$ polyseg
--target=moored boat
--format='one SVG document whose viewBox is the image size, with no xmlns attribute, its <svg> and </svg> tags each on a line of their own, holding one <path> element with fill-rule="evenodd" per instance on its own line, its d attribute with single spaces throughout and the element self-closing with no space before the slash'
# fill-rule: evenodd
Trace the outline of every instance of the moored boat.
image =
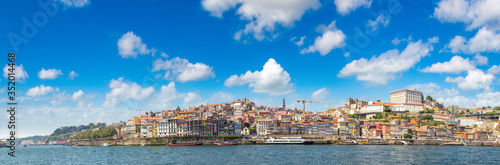
<svg viewBox="0 0 500 165">
<path fill-rule="evenodd" d="M 218 144 L 211 141 L 207 141 L 202 143 L 204 144 L 202 145 L 207 146 L 213 146 Z"/>
<path fill-rule="evenodd" d="M 218 143 L 216 144 L 220 146 L 225 145 L 237 145 L 237 143 L 235 142 L 220 142 L 222 143 Z"/>
<path fill-rule="evenodd" d="M 343 141 L 339 144 L 344 145 L 357 145 L 359 144 L 354 141 L 350 142 L 352 141 Z"/>
<path fill-rule="evenodd" d="M 384 142 L 368 142 L 367 145 L 388 145 L 388 143 Z"/>
<path fill-rule="evenodd" d="M 270 138 L 266 140 L 265 144 L 298 144 L 312 144 L 315 142 L 311 141 L 305 141 L 307 140 L 300 138 L 302 137 L 283 137 L 279 139 Z"/>
</svg>

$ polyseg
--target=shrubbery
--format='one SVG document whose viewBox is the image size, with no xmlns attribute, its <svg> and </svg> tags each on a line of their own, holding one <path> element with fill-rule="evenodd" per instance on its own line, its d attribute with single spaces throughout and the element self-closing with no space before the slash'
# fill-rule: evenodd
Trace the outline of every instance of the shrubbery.
<svg viewBox="0 0 500 165">
<path fill-rule="evenodd" d="M 117 134 L 117 132 L 115 128 L 111 127 L 107 127 L 94 131 L 89 131 L 81 135 L 77 135 L 73 138 L 76 139 L 88 139 L 103 138 L 112 136 Z"/>
</svg>

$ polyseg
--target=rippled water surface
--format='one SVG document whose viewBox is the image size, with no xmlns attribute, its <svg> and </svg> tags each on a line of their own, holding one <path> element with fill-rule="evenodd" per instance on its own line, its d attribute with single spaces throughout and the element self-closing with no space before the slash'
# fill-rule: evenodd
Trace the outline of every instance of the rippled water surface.
<svg viewBox="0 0 500 165">
<path fill-rule="evenodd" d="M 348 146 L 336 145 L 278 145 L 274 146 L 266 145 L 242 145 L 240 146 L 186 146 L 170 147 L 166 146 L 152 147 L 142 147 L 120 146 L 104 147 L 42 146 L 20 147 L 16 148 L 16 159 L 7 155 L 8 148 L 0 148 L 0 164 L 500 164 L 500 147 L 428 146 L 383 146 L 361 145 Z"/>
</svg>

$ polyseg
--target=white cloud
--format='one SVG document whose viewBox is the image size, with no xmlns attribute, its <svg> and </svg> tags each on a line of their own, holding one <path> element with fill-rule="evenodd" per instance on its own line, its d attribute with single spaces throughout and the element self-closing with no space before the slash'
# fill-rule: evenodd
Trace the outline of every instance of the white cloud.
<svg viewBox="0 0 500 165">
<path fill-rule="evenodd" d="M 500 34 L 499 34 L 493 30 L 484 27 L 479 29 L 475 36 L 471 38 L 467 41 L 464 37 L 460 36 L 456 36 L 451 40 L 449 44 L 445 45 L 445 50 L 449 51 L 453 53 L 465 53 L 472 54 L 484 52 L 500 52 Z"/>
<path fill-rule="evenodd" d="M 487 65 L 488 63 L 488 57 L 484 56 L 479 55 L 481 54 L 477 54 L 474 56 L 474 60 L 473 62 L 478 65 Z"/>
<path fill-rule="evenodd" d="M 335 21 L 332 21 L 328 26 L 322 25 L 318 26 L 318 31 L 322 33 L 322 36 L 318 36 L 315 40 L 314 44 L 309 46 L 308 48 L 305 48 L 300 52 L 301 54 L 318 52 L 322 55 L 325 55 L 331 52 L 331 50 L 342 47 L 345 45 L 345 41 L 346 37 L 344 33 L 340 30 L 337 29 L 335 25 Z"/>
<path fill-rule="evenodd" d="M 239 2 L 239 0 L 202 0 L 201 3 L 204 9 L 210 12 L 212 16 L 217 17 L 222 17 L 222 14 L 226 11 L 230 9 L 235 7 Z"/>
<path fill-rule="evenodd" d="M 453 97 L 459 95 L 459 91 L 454 88 L 450 89 L 445 89 L 441 90 L 439 85 L 438 85 L 434 83 L 428 83 L 426 84 L 417 84 L 411 85 L 406 88 L 411 89 L 416 89 L 420 91 L 424 94 L 424 98 L 428 95 L 432 96 L 434 100 L 435 98 L 437 101 L 439 97 L 442 101 L 442 98 Z"/>
<path fill-rule="evenodd" d="M 444 99 L 444 103 L 448 105 L 459 105 L 460 107 L 471 108 L 477 107 L 496 106 L 500 106 L 500 100 L 498 99 L 500 96 L 500 92 L 492 91 L 488 88 L 485 88 L 483 92 L 480 93 L 475 95 L 475 98 L 469 98 L 462 96 L 457 96 Z"/>
<path fill-rule="evenodd" d="M 488 88 L 487 88 L 481 93 L 476 95 L 477 99 L 477 106 L 500 106 L 500 99 L 497 98 L 500 98 L 500 92 L 493 92 Z"/>
<path fill-rule="evenodd" d="M 464 37 L 460 36 L 455 36 L 450 42 L 449 44 L 445 45 L 445 49 L 447 49 L 453 53 L 465 52 L 467 50 L 467 46 L 465 44 L 467 41 Z"/>
<path fill-rule="evenodd" d="M 68 79 L 73 80 L 74 80 L 74 78 L 79 76 L 78 73 L 74 72 L 76 71 L 71 71 L 68 76 Z"/>
<path fill-rule="evenodd" d="M 337 12 L 342 15 L 346 15 L 360 7 L 370 8 L 372 1 L 373 0 L 335 0 L 334 3 L 335 4 L 337 8 Z"/>
<path fill-rule="evenodd" d="M 385 27 L 387 27 L 389 23 L 390 19 L 388 17 L 381 14 L 381 15 L 378 16 L 376 20 L 372 21 L 373 20 L 368 20 L 368 24 L 367 25 L 372 28 L 370 29 L 373 31 L 377 30 L 378 26 L 381 25 Z M 396 44 L 395 44 L 393 45 L 398 45 Z M 399 42 L 398 43 L 399 45 Z"/>
<path fill-rule="evenodd" d="M 160 71 L 167 71 L 163 79 L 171 79 L 175 78 L 176 80 L 181 82 L 194 81 L 204 80 L 215 77 L 215 74 L 212 67 L 202 63 L 194 63 L 196 64 L 191 63 L 186 59 L 178 58 L 180 57 L 176 57 L 170 60 L 166 60 L 158 59 L 153 62 L 153 66 L 152 70 L 153 72 Z"/>
<path fill-rule="evenodd" d="M 459 105 L 460 107 L 471 108 L 476 107 L 477 100 L 475 99 L 468 98 L 464 96 L 454 96 L 452 97 L 448 97 L 443 99 L 442 102 L 446 105 L 444 106 L 451 105 Z"/>
<path fill-rule="evenodd" d="M 411 35 L 407 38 L 400 39 L 397 37 L 390 42 L 394 45 L 398 45 L 403 41 L 407 41 L 408 43 L 414 40 L 413 39 L 411 36 Z"/>
<path fill-rule="evenodd" d="M 18 81 L 22 82 L 27 79 L 29 79 L 29 76 L 25 70 L 23 66 L 24 65 L 16 65 L 14 68 L 15 77 L 16 81 Z M 3 75 L 4 78 L 8 79 L 9 73 L 12 73 L 8 70 L 12 67 L 8 67 L 10 66 L 6 64 L 4 68 L 3 69 L 4 74 Z"/>
<path fill-rule="evenodd" d="M 184 107 L 193 106 L 199 106 L 201 104 L 205 104 L 208 102 L 202 98 L 202 97 L 198 95 L 199 94 L 194 92 L 190 92 L 188 93 L 187 93 L 185 98 L 183 100 L 183 105 Z"/>
<path fill-rule="evenodd" d="M 43 67 L 42 70 L 38 72 L 38 77 L 41 79 L 55 79 L 59 76 L 64 74 L 60 71 L 62 70 L 54 69 L 49 69 L 45 70 Z"/>
<path fill-rule="evenodd" d="M 122 35 L 122 37 L 118 40 L 117 44 L 119 53 L 122 57 L 123 58 L 128 58 L 133 57 L 131 58 L 136 58 L 138 54 L 143 55 L 148 54 L 152 52 L 151 50 L 147 48 L 147 45 L 143 43 L 141 38 L 137 36 L 131 31 L 128 32 Z"/>
<path fill-rule="evenodd" d="M 329 95 L 330 97 L 330 90 L 328 88 L 324 87 L 318 90 L 313 92 L 311 97 L 312 97 L 313 100 L 325 100 Z"/>
<path fill-rule="evenodd" d="M 197 106 L 201 104 L 206 104 L 207 100 L 203 99 L 197 92 L 193 92 L 183 93 L 177 91 L 175 82 L 170 82 L 167 86 L 163 85 L 160 90 L 159 93 L 155 94 L 151 97 L 147 103 L 147 107 L 153 109 L 160 109 L 158 110 L 166 109 L 170 109 L 176 107 L 171 104 L 178 103 L 178 101 L 182 101 L 182 106 L 186 108 L 189 106 Z"/>
<path fill-rule="evenodd" d="M 474 0 L 470 1 L 466 0 L 443 0 L 438 2 L 434 12 L 434 17 L 443 22 L 452 22 L 450 23 L 462 22 L 467 25 L 467 30 L 471 30 L 480 27 L 484 26 L 498 28 L 500 21 L 500 3 L 498 3 L 498 0 Z"/>
<path fill-rule="evenodd" d="M 473 70 L 476 68 L 473 62 L 468 59 L 469 58 L 465 59 L 460 56 L 453 56 L 450 61 L 444 62 L 443 63 L 439 62 L 431 65 L 431 66 L 420 70 L 421 72 L 434 73 L 459 73 L 465 71 Z"/>
<path fill-rule="evenodd" d="M 349 52 L 345 52 L 347 53 L 344 53 L 344 57 L 350 57 L 350 53 Z"/>
<path fill-rule="evenodd" d="M 485 28 L 481 28 L 473 38 L 469 39 L 468 43 L 468 50 L 470 53 L 489 52 L 499 52 L 500 50 L 500 34 L 497 33 L 492 30 L 489 30 Z"/>
<path fill-rule="evenodd" d="M 132 99 L 135 100 L 140 100 L 144 99 L 148 97 L 155 91 L 153 87 L 150 87 L 144 88 L 137 84 L 138 83 L 125 81 L 123 77 L 121 77 L 117 80 L 112 79 L 109 84 L 110 92 L 106 93 L 105 102 L 104 100 L 103 106 L 108 107 L 113 107 L 117 106 L 123 101 Z"/>
<path fill-rule="evenodd" d="M 465 91 L 469 91 L 471 90 L 488 88 L 491 83 L 492 83 L 494 79 L 494 75 L 492 74 L 486 73 L 486 74 L 481 70 L 478 69 L 474 70 L 470 70 L 468 71 L 468 75 L 464 78 L 461 76 L 455 78 L 447 77 L 446 77 L 445 81 L 448 82 L 453 83 L 457 83 L 459 88 Z"/>
<path fill-rule="evenodd" d="M 453 78 L 450 77 L 446 77 L 445 79 L 445 82 L 452 83 L 458 83 L 464 81 L 464 78 L 461 76 Z"/>
<path fill-rule="evenodd" d="M 47 86 L 42 85 L 32 88 L 30 88 L 26 93 L 27 97 L 28 96 L 34 97 L 41 96 L 54 92 L 55 92 L 60 90 L 58 88 L 54 88 L 50 86 Z"/>
<path fill-rule="evenodd" d="M 486 73 L 496 75 L 500 74 L 500 66 L 496 65 L 494 65 L 486 71 L 488 72 Z"/>
<path fill-rule="evenodd" d="M 252 88 L 252 92 L 257 93 L 266 93 L 270 95 L 281 95 L 290 93 L 294 91 L 293 87 L 293 83 L 289 83 L 291 79 L 289 74 L 271 57 L 264 65 L 262 71 L 256 71 L 254 72 L 248 71 L 244 74 L 239 75 L 233 75 L 226 79 L 224 83 L 225 86 L 230 87 L 238 85 L 242 85 L 249 84 L 249 88 Z"/>
<path fill-rule="evenodd" d="M 183 99 L 187 95 L 183 93 L 179 93 L 176 88 L 176 86 L 174 82 L 170 82 L 167 86 L 163 85 L 162 86 L 159 93 L 154 96 L 153 97 L 148 105 L 150 108 L 157 109 L 167 108 L 172 107 L 171 104 L 173 101 Z"/>
<path fill-rule="evenodd" d="M 64 90 L 63 92 L 57 93 L 54 94 L 51 101 L 49 102 L 53 105 L 59 105 L 65 102 L 70 99 L 71 96 L 68 96 L 65 92 Z"/>
<path fill-rule="evenodd" d="M 293 42 L 295 42 L 293 43 L 300 47 L 301 46 L 304 44 L 304 40 L 306 37 L 307 36 L 303 36 L 299 38 L 301 39 L 299 41 L 295 41 L 296 37 L 294 37 L 290 40 Z"/>
<path fill-rule="evenodd" d="M 83 7 L 89 5 L 90 5 L 90 0 L 58 0 L 62 3 L 67 7 L 73 7 L 78 8 Z"/>
<path fill-rule="evenodd" d="M 394 45 L 400 45 L 398 44 L 402 41 L 404 41 L 404 39 L 400 40 L 400 39 L 396 37 L 397 38 L 395 38 L 390 42 Z"/>
<path fill-rule="evenodd" d="M 230 93 L 223 92 L 219 92 L 215 94 L 209 99 L 210 103 L 216 103 L 232 101 L 235 99 L 235 96 Z"/>
<path fill-rule="evenodd" d="M 78 91 L 73 93 L 72 98 L 72 100 L 76 101 L 82 99 L 84 94 L 85 93 L 81 90 Z"/>
<path fill-rule="evenodd" d="M 424 57 L 429 55 L 429 52 L 433 50 L 432 44 L 438 42 L 438 37 L 428 39 L 428 42 L 423 42 L 420 40 L 416 42 L 410 42 L 404 50 L 400 52 L 400 51 L 396 49 L 390 50 L 378 56 L 374 56 L 370 59 L 360 58 L 362 59 L 351 61 L 353 62 L 349 63 L 339 72 L 338 77 L 343 77 L 356 76 L 356 80 L 365 82 L 372 85 L 383 85 L 387 84 L 389 80 L 392 80 L 396 78 L 398 73 L 400 74 L 406 71 L 412 67 L 417 63 Z"/>
<path fill-rule="evenodd" d="M 239 15 L 241 20 L 249 21 L 249 23 L 245 25 L 245 28 L 235 33 L 234 38 L 239 41 L 243 35 L 253 34 L 254 38 L 260 41 L 271 36 L 276 37 L 275 30 L 277 25 L 280 25 L 284 27 L 292 27 L 295 21 L 299 21 L 306 11 L 311 10 L 315 10 L 321 7 L 321 3 L 317 0 L 232 0 L 203 0 L 201 3 L 204 9 L 210 12 L 212 16 L 218 17 L 222 17 L 222 13 L 233 8 L 237 8 L 236 14 Z"/>
<path fill-rule="evenodd" d="M 170 57 L 167 55 L 169 54 L 167 54 L 163 52 L 161 52 L 161 57 L 166 58 Z"/>
</svg>

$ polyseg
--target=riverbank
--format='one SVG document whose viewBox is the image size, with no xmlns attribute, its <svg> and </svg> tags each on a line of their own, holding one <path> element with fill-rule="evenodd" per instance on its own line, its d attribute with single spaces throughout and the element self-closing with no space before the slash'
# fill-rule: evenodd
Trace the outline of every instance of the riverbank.
<svg viewBox="0 0 500 165">
<path fill-rule="evenodd" d="M 313 140 L 309 139 L 308 141 L 313 141 L 313 145 L 346 145 L 346 143 L 350 145 L 418 145 L 426 145 L 449 146 L 487 146 L 500 147 L 500 143 L 496 142 L 471 142 L 449 141 L 425 140 L 366 140 L 362 139 L 340 140 Z M 101 146 L 105 144 L 109 144 L 111 146 L 166 146 L 170 141 L 171 143 L 172 138 L 130 138 L 128 139 L 118 139 L 96 140 L 74 140 L 69 142 L 68 145 L 75 146 Z M 201 138 L 197 140 L 189 139 L 179 140 L 179 142 L 184 142 L 195 141 L 204 142 L 207 144 L 212 145 L 216 142 L 227 141 L 236 141 L 238 145 L 265 145 L 265 140 L 260 139 L 254 140 L 226 139 L 220 138 L 205 139 L 205 141 Z M 374 142 L 380 142 L 378 143 L 372 143 Z"/>
</svg>

